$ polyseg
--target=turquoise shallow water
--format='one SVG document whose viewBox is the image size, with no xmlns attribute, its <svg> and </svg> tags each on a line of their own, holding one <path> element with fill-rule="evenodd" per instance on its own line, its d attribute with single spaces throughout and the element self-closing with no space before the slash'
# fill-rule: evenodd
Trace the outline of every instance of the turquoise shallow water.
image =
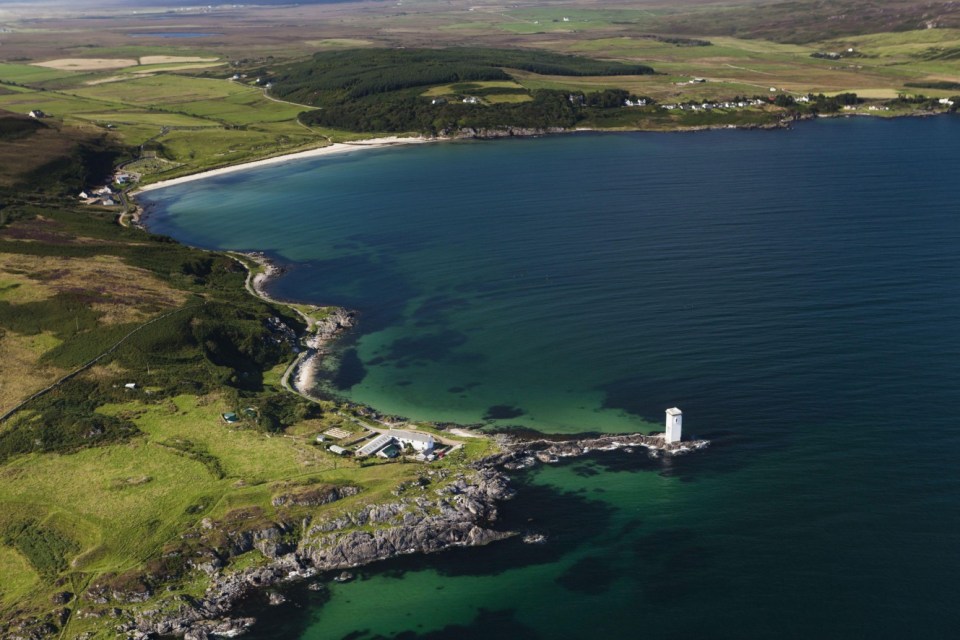
<svg viewBox="0 0 960 640">
<path fill-rule="evenodd" d="M 838 120 L 810 122 L 787 132 L 583 135 L 493 142 L 426 145 L 296 162 L 149 193 L 151 229 L 200 246 L 264 250 L 291 267 L 272 289 L 276 295 L 358 308 L 362 321 L 326 374 L 325 389 L 409 417 L 525 426 L 558 432 L 648 430 L 669 405 L 684 408 L 686 432 L 711 438 L 716 446 L 706 453 L 662 463 L 623 454 L 597 457 L 524 476 L 522 498 L 505 509 L 506 524 L 542 527 L 552 538 L 542 549 L 516 543 L 393 563 L 335 591 L 324 605 L 302 594 L 300 605 L 269 614 L 257 637 L 619 637 L 861 637 L 948 636 L 956 624 L 952 588 L 960 549 L 958 506 L 960 295 L 956 254 L 960 232 L 960 119 L 947 117 L 921 120 Z"/>
</svg>

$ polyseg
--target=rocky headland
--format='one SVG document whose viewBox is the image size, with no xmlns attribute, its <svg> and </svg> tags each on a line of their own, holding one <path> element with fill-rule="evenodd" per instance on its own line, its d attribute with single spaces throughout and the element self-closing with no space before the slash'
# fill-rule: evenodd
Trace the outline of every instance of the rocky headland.
<svg viewBox="0 0 960 640">
<path fill-rule="evenodd" d="M 655 457 L 686 454 L 709 446 L 704 440 L 666 444 L 660 435 L 620 434 L 567 440 L 524 439 L 497 435 L 501 451 L 452 476 L 445 470 L 426 468 L 418 481 L 394 490 L 395 500 L 370 505 L 334 517 L 317 518 L 307 515 L 297 520 L 262 520 L 257 513 L 216 522 L 204 520 L 198 529 L 184 536 L 198 543 L 189 546 L 187 565 L 208 574 L 213 582 L 201 598 L 178 596 L 167 598 L 140 582 L 98 583 L 88 589 L 87 599 L 107 607 L 108 615 L 116 618 L 116 632 L 135 639 L 177 636 L 191 640 L 240 635 L 256 621 L 249 617 L 231 617 L 237 606 L 256 592 L 294 581 L 307 581 L 318 590 L 334 573 L 403 555 L 433 553 L 454 547 L 481 546 L 521 534 L 498 526 L 498 505 L 516 495 L 509 478 L 509 472 L 598 452 L 640 449 Z M 276 496 L 275 506 L 320 506 L 359 492 L 358 488 L 342 487 L 305 496 L 298 494 Z M 255 549 L 268 559 L 268 563 L 237 571 L 230 570 L 232 559 Z M 157 604 L 146 610 L 132 605 L 149 600 Z M 272 593 L 271 604 L 283 603 L 283 595 Z M 81 615 L 104 615 L 101 611 L 76 612 Z"/>
</svg>

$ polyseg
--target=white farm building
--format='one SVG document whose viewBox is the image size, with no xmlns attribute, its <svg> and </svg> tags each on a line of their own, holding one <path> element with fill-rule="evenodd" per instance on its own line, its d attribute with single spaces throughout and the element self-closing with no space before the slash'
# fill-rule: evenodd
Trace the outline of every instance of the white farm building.
<svg viewBox="0 0 960 640">
<path fill-rule="evenodd" d="M 391 429 L 386 434 L 403 445 L 408 445 L 418 452 L 423 453 L 428 453 L 432 451 L 435 445 L 435 441 L 432 435 L 415 432 Z"/>
<path fill-rule="evenodd" d="M 395 444 L 401 447 L 410 446 L 415 452 L 426 454 L 431 453 L 435 445 L 435 441 L 432 435 L 410 431 L 391 429 L 385 433 L 380 434 L 355 452 L 358 457 L 364 457 L 376 454 L 390 446 Z"/>
</svg>

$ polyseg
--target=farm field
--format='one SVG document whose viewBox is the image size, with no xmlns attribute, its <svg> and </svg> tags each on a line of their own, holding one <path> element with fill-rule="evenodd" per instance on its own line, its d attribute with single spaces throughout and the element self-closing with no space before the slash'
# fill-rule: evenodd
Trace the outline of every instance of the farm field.
<svg viewBox="0 0 960 640">
<path fill-rule="evenodd" d="M 22 114 L 38 109 L 67 126 L 92 128 L 108 134 L 129 145 L 153 144 L 162 153 L 166 153 L 168 162 L 148 166 L 170 172 L 188 173 L 233 162 L 328 144 L 328 136 L 297 124 L 297 117 L 303 107 L 266 98 L 262 89 L 222 78 L 210 78 L 155 71 L 150 75 L 105 73 L 98 77 L 89 74 L 52 71 L 27 65 L 14 65 L 9 75 L 17 85 L 8 85 L 12 91 L 0 92 L 0 109 Z M 148 182 L 153 174 L 148 169 L 142 178 Z M 143 69 L 137 65 L 128 70 Z M 5 71 L 0 66 L 0 79 Z"/>
</svg>

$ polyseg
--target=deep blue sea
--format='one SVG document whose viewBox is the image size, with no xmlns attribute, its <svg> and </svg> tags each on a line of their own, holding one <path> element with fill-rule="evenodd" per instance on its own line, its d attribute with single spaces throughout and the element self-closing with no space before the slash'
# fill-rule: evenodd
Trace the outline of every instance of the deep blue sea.
<svg viewBox="0 0 960 640">
<path fill-rule="evenodd" d="M 960 619 L 956 603 L 960 537 L 960 117 L 920 119 L 834 119 L 804 123 L 788 131 L 715 131 L 690 134 L 598 134 L 409 146 L 285 163 L 145 193 L 150 229 L 198 246 L 265 251 L 290 269 L 271 289 L 276 296 L 357 309 L 361 324 L 327 363 L 323 389 L 410 418 L 522 426 L 549 432 L 648 431 L 660 425 L 667 406 L 683 409 L 685 434 L 713 440 L 706 452 L 661 462 L 625 453 L 599 455 L 517 476 L 522 495 L 504 508 L 504 524 L 548 532 L 550 543 L 539 547 L 513 542 L 372 566 L 355 582 L 333 586 L 329 598 L 295 590 L 292 605 L 266 611 L 254 638 L 740 638 L 954 638 Z"/>
</svg>

